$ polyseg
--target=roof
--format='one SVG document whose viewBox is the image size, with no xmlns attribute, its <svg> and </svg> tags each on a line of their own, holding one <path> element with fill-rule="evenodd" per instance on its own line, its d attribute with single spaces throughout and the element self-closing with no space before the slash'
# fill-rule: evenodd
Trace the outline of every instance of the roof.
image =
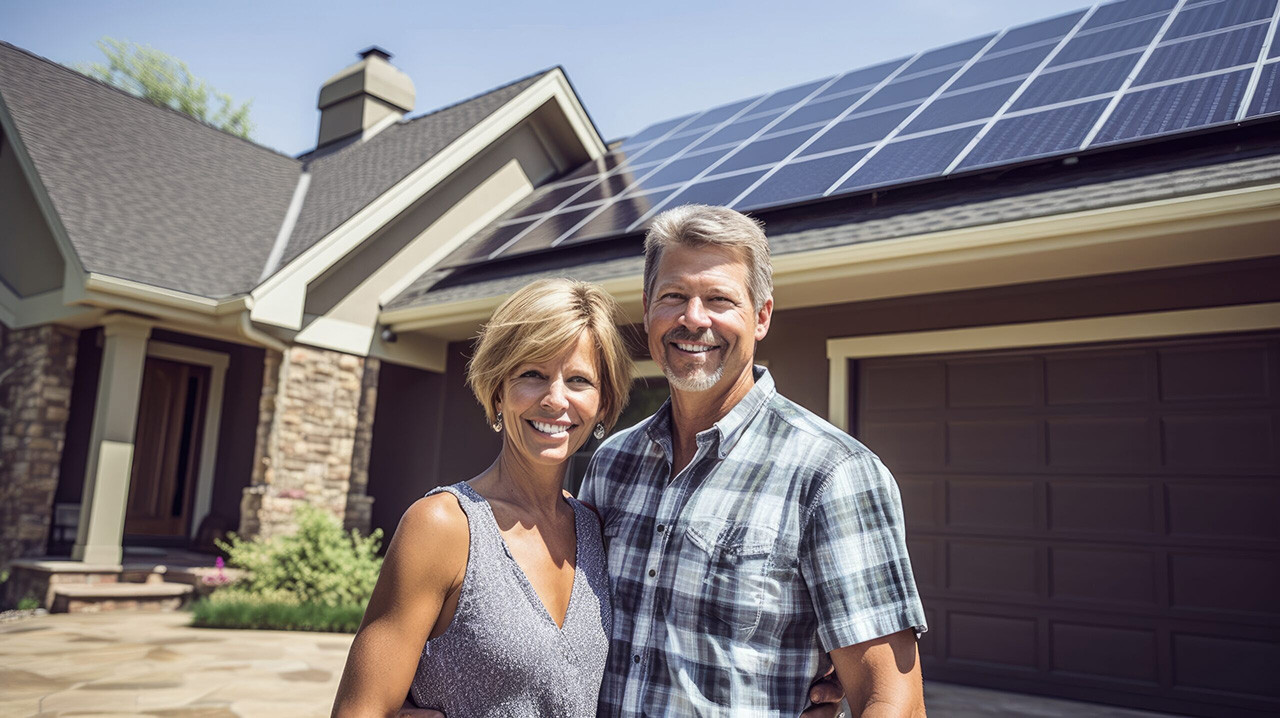
<svg viewBox="0 0 1280 718">
<path fill-rule="evenodd" d="M 369 140 L 349 145 L 331 154 L 322 155 L 306 164 L 312 179 L 300 216 L 284 252 L 281 266 L 289 262 L 483 120 L 553 70 L 545 70 L 500 87 L 478 96 L 389 127 Z"/>
<path fill-rule="evenodd" d="M 257 281 L 296 185 L 301 162 L 201 123 L 186 115 L 154 104 L 0 41 L 0 93 L 40 179 L 85 270 L 214 298 L 248 291 Z"/>
<path fill-rule="evenodd" d="M 766 223 L 772 254 L 776 256 L 944 231 L 1139 203 L 1280 181 L 1280 147 L 1272 140 L 1269 146 L 1233 154 L 1215 146 L 1194 157 L 1181 153 L 1136 165 L 1128 159 L 1076 172 L 1065 171 L 1057 161 L 1049 172 L 1026 178 L 1006 177 L 996 182 L 954 182 L 954 187 L 901 190 L 898 198 L 889 195 L 872 204 L 854 204 L 850 197 L 827 202 L 835 211 L 823 211 L 816 207 L 789 215 L 762 213 L 758 216 Z M 474 269 L 434 270 L 417 279 L 383 309 L 389 310 L 451 303 L 506 295 L 533 280 L 548 277 L 567 277 L 594 282 L 642 274 L 643 258 L 638 237 L 625 238 L 610 255 L 603 246 L 589 256 L 564 251 L 539 258 L 527 256 Z"/>
<path fill-rule="evenodd" d="M 216 299 L 246 293 L 257 285 L 304 169 L 311 173 L 311 185 L 278 267 L 289 262 L 553 69 L 542 71 L 464 101 L 391 126 L 366 142 L 356 142 L 332 153 L 291 158 L 135 96 L 9 44 L 0 42 L 0 96 L 85 270 Z"/>
</svg>

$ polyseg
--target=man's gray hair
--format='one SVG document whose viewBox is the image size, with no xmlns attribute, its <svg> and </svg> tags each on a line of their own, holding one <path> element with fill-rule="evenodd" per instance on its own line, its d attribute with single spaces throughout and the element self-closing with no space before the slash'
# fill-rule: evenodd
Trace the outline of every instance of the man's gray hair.
<svg viewBox="0 0 1280 718">
<path fill-rule="evenodd" d="M 690 204 L 667 210 L 655 217 L 645 238 L 644 289 L 652 300 L 652 289 L 663 250 L 667 247 L 677 245 L 690 247 L 713 246 L 733 248 L 741 251 L 748 271 L 747 288 L 757 313 L 772 296 L 772 267 L 768 242 L 761 222 L 727 207 Z"/>
</svg>

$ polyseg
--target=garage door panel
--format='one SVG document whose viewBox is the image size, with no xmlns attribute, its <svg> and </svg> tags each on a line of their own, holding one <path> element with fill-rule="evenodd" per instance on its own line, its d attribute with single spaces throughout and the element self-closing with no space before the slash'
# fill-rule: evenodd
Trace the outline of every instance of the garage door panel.
<svg viewBox="0 0 1280 718">
<path fill-rule="evenodd" d="M 972 595 L 984 595 L 993 597 L 1034 598 L 1039 595 L 1037 576 L 1037 546 L 1027 543 L 966 540 L 948 540 L 947 545 L 946 586 L 950 591 Z"/>
<path fill-rule="evenodd" d="M 1157 456 L 1153 444 L 1152 421 L 1146 416 L 1103 416 L 1051 419 L 1047 421 L 1048 447 L 1048 464 L 1050 468 L 1077 471 L 1086 469 L 1103 470 L 1130 469 L 1154 465 Z"/>
<path fill-rule="evenodd" d="M 1259 483 L 1220 480 L 1202 482 L 1170 483 L 1166 489 L 1167 497 L 1169 533 L 1175 537 L 1202 537 L 1280 540 L 1280 482 Z"/>
<path fill-rule="evenodd" d="M 1149 397 L 1152 358 L 1149 352 L 1130 351 L 1122 352 L 1072 354 L 1046 358 L 1045 366 L 1046 403 L 1052 406 L 1065 406 L 1115 404 L 1128 404 L 1147 401 Z"/>
<path fill-rule="evenodd" d="M 1094 602 L 1106 605 L 1125 604 L 1157 608 L 1159 601 L 1157 586 L 1161 556 L 1151 549 L 1119 550 L 1113 547 L 1079 548 L 1050 548 L 1049 565 L 1050 597 L 1055 600 Z"/>
<path fill-rule="evenodd" d="M 1156 686 L 1159 682 L 1159 638 L 1156 630 L 1086 624 L 1064 621 L 1050 621 L 1050 671 L 1062 674 L 1074 674 L 1110 682 L 1135 683 Z"/>
<path fill-rule="evenodd" d="M 947 435 L 948 465 L 957 468 L 986 468 L 1003 473 L 1007 473 L 1039 469 L 1043 463 L 1041 459 L 1040 424 L 1036 419 L 1011 419 L 1007 420 L 980 420 L 947 422 Z"/>
<path fill-rule="evenodd" d="M 1132 536 L 1137 535 L 1149 535 L 1158 530 L 1155 508 L 1155 490 L 1150 483 L 1119 480 L 1067 480 L 1048 480 L 1049 526 L 1051 531 Z"/>
<path fill-rule="evenodd" d="M 880 422 L 867 426 L 865 431 L 861 432 L 864 443 L 875 447 L 874 451 L 891 470 L 897 474 L 907 471 L 936 470 L 945 466 L 945 425 L 941 422 L 919 421 Z"/>
<path fill-rule="evenodd" d="M 951 526 L 982 529 L 1007 530 L 1027 532 L 1035 530 L 1037 507 L 1035 484 L 1029 480 L 1005 479 L 970 479 L 952 479 L 946 482 L 947 524 Z"/>
<path fill-rule="evenodd" d="M 1270 372 L 1275 363 L 1271 348 L 1263 342 L 1220 346 L 1161 349 L 1159 355 L 1161 398 L 1167 402 L 1244 399 L 1265 399 L 1272 395 Z"/>
<path fill-rule="evenodd" d="M 947 617 L 948 634 L 947 658 L 955 662 L 986 664 L 1026 671 L 1037 669 L 1038 634 L 1036 618 L 1004 615 L 956 612 L 952 612 Z"/>
<path fill-rule="evenodd" d="M 1280 388 L 1280 334 L 1195 338 L 930 356 L 927 360 L 882 358 L 858 361 L 858 380 L 850 383 L 860 438 L 882 455 L 902 486 L 912 561 L 932 628 L 925 668 L 937 678 L 1207 716 L 1240 718 L 1280 712 L 1280 683 L 1273 676 L 1280 659 Z M 905 384 L 911 372 L 893 373 L 909 364 L 917 382 L 900 401 L 875 383 L 877 374 Z M 881 390 L 877 409 L 862 398 L 863 392 Z"/>
<path fill-rule="evenodd" d="M 869 367 L 864 378 L 864 389 L 860 398 L 867 409 L 880 410 L 942 408 L 946 401 L 946 380 L 945 365 L 939 362 L 912 362 Z"/>
<path fill-rule="evenodd" d="M 1280 616 L 1277 611 L 1280 594 L 1280 565 L 1274 554 L 1242 555 L 1220 552 L 1175 553 L 1170 553 L 1169 564 L 1172 607 L 1184 610 L 1228 612 L 1254 615 L 1271 623 L 1280 623 Z"/>
<path fill-rule="evenodd" d="M 1275 432 L 1272 415 L 1266 412 L 1247 412 L 1167 416 L 1163 418 L 1163 437 L 1164 461 L 1170 468 L 1197 469 L 1265 469 L 1275 466 Z"/>
<path fill-rule="evenodd" d="M 1255 639 L 1176 632 L 1172 635 L 1173 677 L 1175 688 L 1204 689 L 1243 696 L 1263 696 L 1280 699 L 1280 681 L 1276 680 L 1275 667 L 1280 664 L 1280 643 Z M 1280 700 L 1271 704 L 1280 709 Z"/>
<path fill-rule="evenodd" d="M 1038 359 L 1014 358 L 948 364 L 947 368 L 948 380 L 947 384 L 948 406 L 953 408 L 1032 407 L 1041 404 L 1041 371 Z"/>
</svg>

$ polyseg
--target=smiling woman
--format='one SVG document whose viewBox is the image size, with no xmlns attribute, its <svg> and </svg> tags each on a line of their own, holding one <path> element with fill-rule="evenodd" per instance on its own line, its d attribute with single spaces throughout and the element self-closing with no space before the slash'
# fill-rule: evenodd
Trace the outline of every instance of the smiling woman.
<svg viewBox="0 0 1280 718">
<path fill-rule="evenodd" d="M 350 653 L 332 713 L 336 716 L 388 716 L 413 706 L 443 711 L 450 718 L 473 716 L 594 716 L 611 633 L 612 615 L 599 519 L 591 509 L 560 492 L 571 456 L 594 434 L 601 435 L 615 423 L 627 400 L 633 368 L 616 327 L 618 312 L 614 300 L 596 285 L 566 280 L 543 280 L 521 289 L 500 306 L 482 332 L 467 377 L 493 428 L 503 436 L 503 449 L 490 467 L 471 480 L 435 490 L 407 510 L 391 543 L 376 587 Z"/>
</svg>

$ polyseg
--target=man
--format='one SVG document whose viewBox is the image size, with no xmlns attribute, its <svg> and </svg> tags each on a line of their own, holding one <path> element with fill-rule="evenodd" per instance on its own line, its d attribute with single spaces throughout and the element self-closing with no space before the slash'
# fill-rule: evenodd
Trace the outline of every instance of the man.
<svg viewBox="0 0 1280 718">
<path fill-rule="evenodd" d="M 758 222 L 727 208 L 687 205 L 659 214 L 645 239 L 644 322 L 650 352 L 669 380 L 672 399 L 652 417 L 609 439 L 594 455 L 580 496 L 602 512 L 613 591 L 613 642 L 599 701 L 600 716 L 797 716 L 807 706 L 810 683 L 833 667 L 856 714 L 869 718 L 925 716 L 916 637 L 927 630 L 905 547 L 900 499 L 893 477 L 871 451 L 835 427 L 778 394 L 767 370 L 753 365 L 756 344 L 768 334 L 774 306 L 768 243 Z"/>
</svg>

